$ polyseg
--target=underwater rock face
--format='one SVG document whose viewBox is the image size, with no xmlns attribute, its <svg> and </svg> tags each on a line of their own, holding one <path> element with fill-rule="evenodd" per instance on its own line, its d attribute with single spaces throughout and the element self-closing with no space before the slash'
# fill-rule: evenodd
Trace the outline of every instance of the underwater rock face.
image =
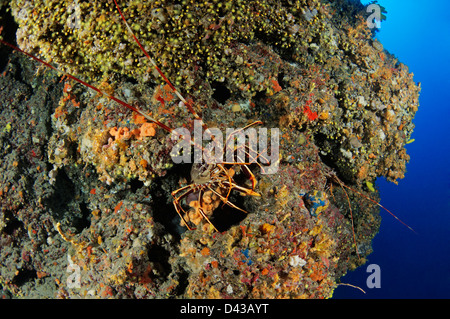
<svg viewBox="0 0 450 319">
<path fill-rule="evenodd" d="M 229 200 L 248 213 L 230 211 L 219 205 L 210 219 L 221 232 L 214 231 L 204 219 L 196 230 L 185 232 L 172 203 L 171 192 L 190 184 L 190 164 L 174 164 L 170 155 L 174 143 L 166 132 L 118 104 L 13 52 L 0 80 L 1 93 L 0 234 L 0 285 L 7 294 L 30 297 L 163 298 L 171 297 L 208 298 L 329 298 L 344 273 L 364 263 L 380 223 L 379 208 L 355 192 L 342 188 L 334 177 L 377 201 L 378 193 L 370 185 L 381 175 L 394 182 L 404 177 L 408 156 L 404 147 L 411 137 L 420 88 L 406 67 L 385 50 L 367 26 L 364 7 L 345 0 L 249 1 L 124 1 L 120 4 L 130 26 L 163 71 L 185 97 L 194 101 L 194 107 L 209 127 L 239 128 L 259 119 L 266 128 L 281 128 L 279 171 L 264 176 L 258 167 L 251 167 L 258 182 L 255 189 L 261 197 L 231 194 Z M 35 1 L 15 0 L 10 3 L 11 11 L 18 24 L 17 43 L 22 48 L 95 85 L 130 104 L 135 105 L 171 128 L 185 127 L 192 130 L 194 117 L 155 72 L 130 36 L 112 1 Z M 241 172 L 239 182 L 246 188 L 250 178 Z M 351 215 L 347 195 L 352 205 Z"/>
</svg>

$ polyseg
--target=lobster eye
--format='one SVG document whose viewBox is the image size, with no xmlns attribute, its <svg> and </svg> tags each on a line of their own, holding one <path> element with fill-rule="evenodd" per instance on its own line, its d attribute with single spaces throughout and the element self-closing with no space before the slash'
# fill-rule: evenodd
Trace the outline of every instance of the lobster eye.
<svg viewBox="0 0 450 319">
<path fill-rule="evenodd" d="M 204 164 L 206 165 L 202 165 L 201 170 L 201 174 L 199 174 L 203 177 L 206 177 L 210 175 L 210 165 Z"/>
</svg>

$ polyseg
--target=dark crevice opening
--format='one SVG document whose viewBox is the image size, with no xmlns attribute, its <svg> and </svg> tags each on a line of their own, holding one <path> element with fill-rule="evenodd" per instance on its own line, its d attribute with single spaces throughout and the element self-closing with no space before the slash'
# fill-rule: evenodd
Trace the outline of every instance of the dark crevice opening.
<svg viewBox="0 0 450 319">
<path fill-rule="evenodd" d="M 19 270 L 17 275 L 15 276 L 13 280 L 13 284 L 18 285 L 16 286 L 21 286 L 27 282 L 38 278 L 37 273 L 38 272 L 34 269 L 31 269 L 23 268 Z"/>
<path fill-rule="evenodd" d="M 227 100 L 231 97 L 231 93 L 229 89 L 226 87 L 225 82 L 219 82 L 215 81 L 211 83 L 211 86 L 214 92 L 212 96 L 213 99 L 222 104 L 225 104 Z"/>
<path fill-rule="evenodd" d="M 178 273 L 178 285 L 175 291 L 175 295 L 180 296 L 184 294 L 186 290 L 189 285 L 189 273 L 185 271 L 181 271 L 179 272 Z"/>
<path fill-rule="evenodd" d="M 73 227 L 73 232 L 77 234 L 81 233 L 85 229 L 90 227 L 91 221 L 91 214 L 88 202 L 84 200 L 81 192 L 73 180 L 81 178 L 77 173 L 73 176 L 69 176 L 66 168 L 59 168 L 54 184 L 54 190 L 51 196 L 46 199 L 45 203 L 56 222 L 60 222 L 66 227 Z"/>
<path fill-rule="evenodd" d="M 14 216 L 12 212 L 6 212 L 4 218 L 5 222 L 6 220 L 6 225 L 3 229 L 3 232 L 8 235 L 13 235 L 13 234 L 17 229 L 22 228 L 23 230 L 24 226 L 23 222 L 18 219 Z"/>
<path fill-rule="evenodd" d="M 73 225 L 76 229 L 76 233 L 80 233 L 85 229 L 90 227 L 91 221 L 90 216 L 91 218 L 91 213 L 89 209 L 88 210 L 88 206 L 84 201 L 79 204 L 81 216 L 75 218 L 73 224 Z"/>
<path fill-rule="evenodd" d="M 182 177 L 190 181 L 190 174 L 191 164 L 176 164 L 164 178 L 157 178 L 152 181 L 152 190 L 151 188 L 152 199 L 151 208 L 152 206 L 153 217 L 155 221 L 163 225 L 165 229 L 177 239 L 179 239 L 182 233 L 188 229 L 180 225 L 180 218 L 174 207 L 172 194 L 170 193 L 180 188 L 179 181 Z"/>
<path fill-rule="evenodd" d="M 153 268 L 164 278 L 166 279 L 172 271 L 172 267 L 169 261 L 170 256 L 170 252 L 164 248 L 160 246 L 156 245 L 152 245 L 148 250 L 148 260 L 153 264 Z"/>
<path fill-rule="evenodd" d="M 3 26 L 2 34 L 3 40 L 11 44 L 16 44 L 16 39 L 15 37 L 18 26 L 16 23 L 9 10 L 7 11 L 8 6 L 5 5 L 0 8 L 0 25 Z M 2 44 L 0 46 L 0 71 L 3 72 L 9 60 L 8 56 L 11 51 L 11 49 Z"/>
<path fill-rule="evenodd" d="M 247 217 L 247 213 L 237 209 L 225 204 L 221 203 L 219 207 L 214 211 L 211 221 L 220 233 L 228 230 L 233 226 L 238 224 Z M 229 195 L 229 202 L 240 208 L 245 210 L 244 205 L 244 197 L 236 194 Z"/>
<path fill-rule="evenodd" d="M 284 82 L 284 76 L 285 76 L 284 72 L 279 72 L 277 76 L 277 80 L 282 89 L 288 86 L 288 82 L 287 84 L 285 80 Z"/>
<path fill-rule="evenodd" d="M 54 191 L 52 195 L 48 199 L 46 202 L 47 206 L 51 209 L 53 217 L 59 221 L 63 218 L 65 213 L 68 209 L 69 205 L 75 198 L 75 186 L 67 174 L 64 168 L 58 170 L 58 172 L 55 180 L 54 187 Z"/>
<path fill-rule="evenodd" d="M 316 144 L 320 150 L 326 150 L 326 153 L 319 152 L 320 159 L 325 165 L 334 170 L 340 179 L 346 184 L 350 185 L 354 183 L 354 180 L 352 175 L 346 172 L 345 168 L 338 162 L 342 159 L 339 157 L 341 153 L 340 149 L 341 145 L 337 141 L 333 140 L 329 140 L 326 135 L 322 133 L 314 134 L 314 140 Z"/>
<path fill-rule="evenodd" d="M 144 182 L 139 180 L 140 179 L 136 178 L 131 180 L 130 180 L 129 184 L 131 193 L 132 192 L 135 193 L 144 186 Z"/>
</svg>

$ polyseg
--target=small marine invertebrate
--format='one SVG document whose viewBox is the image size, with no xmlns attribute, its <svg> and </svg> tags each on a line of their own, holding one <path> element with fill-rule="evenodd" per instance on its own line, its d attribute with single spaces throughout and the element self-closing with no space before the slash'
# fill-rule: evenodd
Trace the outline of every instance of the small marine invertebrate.
<svg viewBox="0 0 450 319">
<path fill-rule="evenodd" d="M 191 229 L 188 223 L 190 221 L 196 225 L 200 223 L 203 218 L 217 230 L 211 222 L 209 218 L 215 209 L 222 203 L 238 210 L 245 212 L 246 211 L 238 207 L 228 200 L 229 195 L 231 191 L 235 190 L 246 195 L 261 196 L 253 190 L 256 183 L 255 178 L 245 163 L 237 163 L 231 166 L 218 163 L 214 165 L 210 164 L 194 164 L 191 171 L 192 184 L 188 185 L 177 190 L 172 193 L 176 210 L 187 227 Z M 249 173 L 252 179 L 252 188 L 246 188 L 238 185 L 234 180 L 235 168 L 240 165 Z M 188 199 L 190 194 L 192 196 L 188 205 L 193 209 L 186 213 L 181 204 L 181 200 L 185 198 Z"/>
<path fill-rule="evenodd" d="M 155 135 L 156 133 L 155 129 L 155 125 L 151 123 L 143 123 L 139 130 L 139 137 L 137 138 L 141 139 L 144 137 L 151 137 Z"/>
<path fill-rule="evenodd" d="M 320 213 L 324 211 L 328 208 L 329 202 L 327 196 L 325 192 L 321 191 L 313 190 L 315 191 L 309 192 L 304 195 L 304 199 L 306 207 L 307 207 L 311 214 L 313 216 L 317 217 Z"/>
</svg>

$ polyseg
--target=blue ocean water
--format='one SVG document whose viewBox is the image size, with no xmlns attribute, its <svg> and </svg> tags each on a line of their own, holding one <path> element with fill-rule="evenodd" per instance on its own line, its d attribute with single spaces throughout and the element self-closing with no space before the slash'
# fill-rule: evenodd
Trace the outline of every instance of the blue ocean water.
<svg viewBox="0 0 450 319">
<path fill-rule="evenodd" d="M 346 286 L 337 287 L 334 298 L 450 298 L 450 144 L 448 135 L 450 124 L 450 0 L 379 0 L 378 3 L 387 9 L 387 20 L 382 21 L 377 37 L 387 50 L 397 56 L 414 74 L 414 82 L 421 82 L 420 106 L 414 121 L 416 127 L 412 137 L 416 141 L 406 146 L 411 158 L 405 178 L 397 185 L 378 179 L 376 184 L 380 190 L 382 204 L 416 230 L 417 234 L 413 233 L 385 212 L 381 211 L 382 220 L 380 232 L 373 241 L 374 252 L 368 257 L 368 263 L 342 278 L 342 282 L 359 286 L 365 290 L 366 294 Z M 380 268 L 380 288 L 368 288 L 367 279 L 372 273 L 366 271 L 369 264 L 377 264 Z M 366 5 L 372 1 L 361 1 Z"/>
</svg>

